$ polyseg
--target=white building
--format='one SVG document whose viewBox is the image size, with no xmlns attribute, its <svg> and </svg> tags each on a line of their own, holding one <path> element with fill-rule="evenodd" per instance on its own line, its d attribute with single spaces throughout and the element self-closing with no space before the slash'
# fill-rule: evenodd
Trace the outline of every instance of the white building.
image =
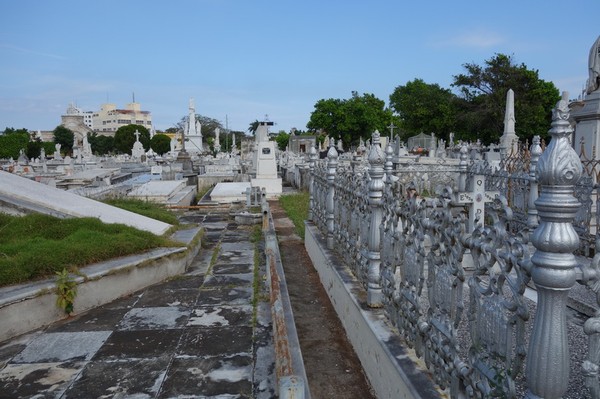
<svg viewBox="0 0 600 399">
<path fill-rule="evenodd" d="M 94 112 L 92 111 L 83 111 L 82 113 L 84 117 L 84 124 L 90 128 L 91 129 L 93 129 L 93 116 Z"/>
<path fill-rule="evenodd" d="M 116 105 L 111 103 L 102 104 L 100 111 L 93 113 L 92 122 L 94 131 L 103 135 L 113 135 L 117 131 L 119 127 L 131 124 L 135 124 L 143 126 L 150 130 L 152 129 L 152 120 L 150 111 L 142 111 L 139 103 L 134 102 L 127 104 L 125 109 L 117 109 Z"/>
</svg>

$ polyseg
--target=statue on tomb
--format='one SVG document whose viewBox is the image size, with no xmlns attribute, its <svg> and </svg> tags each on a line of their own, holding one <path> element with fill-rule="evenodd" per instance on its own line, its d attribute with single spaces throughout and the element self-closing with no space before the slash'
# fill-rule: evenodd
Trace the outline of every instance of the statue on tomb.
<svg viewBox="0 0 600 399">
<path fill-rule="evenodd" d="M 587 95 L 599 89 L 600 87 L 600 36 L 596 40 L 592 46 L 590 50 L 588 64 L 589 77 L 587 83 Z"/>
</svg>

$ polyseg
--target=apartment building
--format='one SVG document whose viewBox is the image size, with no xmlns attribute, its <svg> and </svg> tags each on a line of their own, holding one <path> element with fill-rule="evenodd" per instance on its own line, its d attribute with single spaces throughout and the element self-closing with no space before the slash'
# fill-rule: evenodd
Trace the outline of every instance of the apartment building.
<svg viewBox="0 0 600 399">
<path fill-rule="evenodd" d="M 119 127 L 131 124 L 135 124 L 144 126 L 150 131 L 152 127 L 152 120 L 150 111 L 142 111 L 139 103 L 133 102 L 126 105 L 125 109 L 117 109 L 116 105 L 111 103 L 102 104 L 100 111 L 94 112 L 92 118 L 93 131 L 103 135 L 113 135 Z"/>
</svg>

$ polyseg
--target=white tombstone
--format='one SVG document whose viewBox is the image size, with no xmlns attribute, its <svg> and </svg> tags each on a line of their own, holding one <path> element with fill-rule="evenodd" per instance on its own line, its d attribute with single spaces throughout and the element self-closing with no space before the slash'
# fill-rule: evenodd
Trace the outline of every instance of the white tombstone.
<svg viewBox="0 0 600 399">
<path fill-rule="evenodd" d="M 133 145 L 132 152 L 132 158 L 137 161 L 141 160 L 143 155 L 145 155 L 145 151 L 143 145 L 139 140 L 140 133 L 136 130 L 135 132 L 136 140 Z"/>
<path fill-rule="evenodd" d="M 189 101 L 189 111 L 188 118 L 185 131 L 185 141 L 186 139 L 185 147 L 186 151 L 190 153 L 202 153 L 203 149 L 201 129 L 201 125 L 196 119 L 196 113 L 194 101 L 192 97 Z"/>
<path fill-rule="evenodd" d="M 256 171 L 256 177 L 250 180 L 252 187 L 256 187 L 265 188 L 268 197 L 275 197 L 282 193 L 282 179 L 277 177 L 277 166 L 275 152 L 275 142 L 268 140 L 268 127 L 274 124 L 271 122 L 260 122 L 256 134 L 256 152 L 254 158 L 254 167 Z"/>
<path fill-rule="evenodd" d="M 514 97 L 514 93 L 512 89 L 509 89 L 507 93 L 506 100 L 504 127 L 504 131 L 500 141 L 501 152 L 503 157 L 511 154 L 516 155 L 518 148 L 518 138 L 515 131 Z"/>
</svg>

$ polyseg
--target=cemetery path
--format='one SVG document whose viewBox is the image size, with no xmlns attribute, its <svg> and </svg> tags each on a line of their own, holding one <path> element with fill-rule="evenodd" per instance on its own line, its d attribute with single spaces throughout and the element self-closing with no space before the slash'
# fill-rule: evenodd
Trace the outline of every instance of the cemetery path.
<svg viewBox="0 0 600 399">
<path fill-rule="evenodd" d="M 347 338 L 343 327 L 315 270 L 305 249 L 303 240 L 295 233 L 295 227 L 281 207 L 278 201 L 270 201 L 269 204 L 276 230 L 282 262 L 307 376 L 312 397 L 316 399 L 327 398 L 369 399 L 375 397 L 362 370 L 360 362 Z"/>
<path fill-rule="evenodd" d="M 195 257 L 186 274 L 146 288 L 102 306 L 0 344 L 0 398 L 107 398 L 142 397 L 147 398 L 214 397 L 269 399 L 274 397 L 274 355 L 271 335 L 270 312 L 266 284 L 260 285 L 258 302 L 255 318 L 253 311 L 253 274 L 255 250 L 262 256 L 262 248 L 251 241 L 252 226 L 239 226 L 227 215 L 202 215 L 195 213 L 186 221 L 201 223 L 205 230 L 200 253 Z M 259 279 L 264 280 L 264 265 L 259 267 Z"/>
</svg>

